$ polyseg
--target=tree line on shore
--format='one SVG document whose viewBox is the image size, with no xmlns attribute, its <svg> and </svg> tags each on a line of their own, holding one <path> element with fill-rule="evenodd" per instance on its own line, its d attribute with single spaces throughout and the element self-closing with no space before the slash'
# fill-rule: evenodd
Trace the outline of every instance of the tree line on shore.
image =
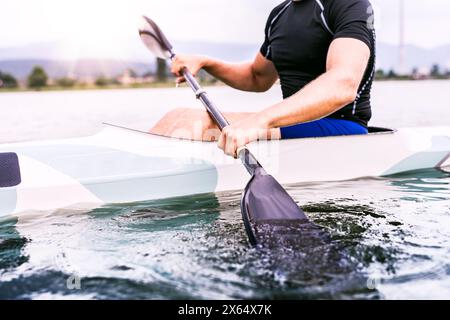
<svg viewBox="0 0 450 320">
<path fill-rule="evenodd" d="M 45 88 L 57 88 L 90 87 L 94 86 L 99 87 L 143 84 L 153 82 L 166 82 L 169 75 L 166 62 L 158 58 L 156 72 L 148 72 L 142 75 L 138 75 L 134 70 L 130 69 L 125 70 L 122 75 L 111 77 L 100 75 L 94 78 L 92 77 L 79 78 L 66 76 L 67 77 L 51 78 L 44 69 L 44 68 L 38 65 L 33 67 L 31 71 L 25 79 L 18 80 L 12 74 L 0 71 L 0 89 L 11 89 L 20 88 L 33 90 L 37 90 Z"/>
<path fill-rule="evenodd" d="M 98 87 L 115 86 L 135 84 L 140 84 L 154 82 L 163 83 L 168 81 L 171 77 L 165 60 L 158 59 L 156 64 L 157 66 L 155 73 L 148 73 L 142 76 L 137 75 L 132 69 L 127 70 L 126 76 L 128 80 L 124 80 L 120 77 L 110 78 L 103 76 L 98 76 L 92 84 Z M 34 90 L 49 87 L 71 88 L 77 86 L 82 86 L 86 84 L 76 79 L 68 77 L 64 77 L 55 79 L 51 79 L 43 68 L 39 66 L 35 66 L 28 76 L 24 85 L 26 88 Z M 438 64 L 434 64 L 428 73 L 420 72 L 418 68 L 413 69 L 411 73 L 407 74 L 399 74 L 392 70 L 387 71 L 381 70 L 376 70 L 375 77 L 376 80 L 412 80 L 435 79 L 450 79 L 450 71 L 441 70 Z M 11 74 L 5 73 L 0 70 L 0 89 L 12 89 L 20 87 L 19 81 Z M 216 81 L 204 71 L 198 74 L 202 81 L 212 83 Z"/>
<path fill-rule="evenodd" d="M 39 89 L 50 86 L 50 79 L 48 75 L 44 69 L 40 66 L 35 66 L 30 73 L 26 79 L 24 86 L 29 89 Z M 19 82 L 13 75 L 6 73 L 0 71 L 0 88 L 11 89 L 17 88 L 20 86 Z M 68 77 L 63 77 L 52 80 L 52 86 L 67 88 L 73 87 L 79 83 L 76 79 Z M 102 77 L 100 77 L 95 80 L 95 84 L 99 86 L 104 86 L 113 83 L 113 79 Z"/>
<path fill-rule="evenodd" d="M 380 69 L 376 71 L 375 76 L 375 80 L 414 80 L 437 79 L 450 79 L 450 70 L 442 70 L 438 64 L 434 64 L 430 70 L 421 70 L 418 68 L 413 68 L 410 73 L 399 73 L 394 70 L 385 71 Z"/>
</svg>

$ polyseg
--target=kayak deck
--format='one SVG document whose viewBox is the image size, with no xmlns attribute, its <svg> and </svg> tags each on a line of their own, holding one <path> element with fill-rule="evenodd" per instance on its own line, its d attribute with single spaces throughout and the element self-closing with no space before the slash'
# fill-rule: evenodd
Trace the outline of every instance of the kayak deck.
<svg viewBox="0 0 450 320">
<path fill-rule="evenodd" d="M 14 154 L 18 156 L 21 180 L 18 184 L 0 186 L 0 216 L 31 210 L 49 210 L 82 203 L 96 206 L 106 203 L 119 203 L 158 199 L 197 194 L 242 189 L 248 181 L 248 174 L 238 160 L 227 157 L 217 148 L 216 144 L 163 137 L 119 127 L 108 125 L 99 134 L 89 137 L 61 140 L 0 145 L 0 154 Z M 362 136 L 350 136 L 258 142 L 250 144 L 249 148 L 272 175 L 283 184 L 310 182 L 347 180 L 371 176 L 384 176 L 404 172 L 450 165 L 450 127 L 401 129 L 392 131 L 374 128 L 371 134 Z M 0 175 L 4 176 L 9 167 L 0 166 Z"/>
</svg>

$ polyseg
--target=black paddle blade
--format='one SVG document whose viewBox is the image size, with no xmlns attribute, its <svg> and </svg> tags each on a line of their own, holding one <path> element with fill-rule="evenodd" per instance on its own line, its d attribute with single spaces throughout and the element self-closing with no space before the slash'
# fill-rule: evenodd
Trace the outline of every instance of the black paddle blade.
<svg viewBox="0 0 450 320">
<path fill-rule="evenodd" d="M 258 226 L 276 225 L 280 224 L 284 225 L 310 223 L 308 218 L 282 186 L 271 176 L 266 174 L 262 168 L 257 170 L 247 185 L 241 200 L 241 210 L 246 231 L 248 235 L 250 243 L 253 245 L 259 244 L 261 239 L 267 237 L 261 233 L 264 228 L 258 228 Z"/>
<path fill-rule="evenodd" d="M 173 48 L 172 46 L 156 23 L 148 17 L 143 16 L 142 25 L 139 30 L 139 34 L 143 42 L 150 51 L 156 56 L 162 59 L 168 59 L 172 58 L 173 54 L 172 50 Z"/>
</svg>

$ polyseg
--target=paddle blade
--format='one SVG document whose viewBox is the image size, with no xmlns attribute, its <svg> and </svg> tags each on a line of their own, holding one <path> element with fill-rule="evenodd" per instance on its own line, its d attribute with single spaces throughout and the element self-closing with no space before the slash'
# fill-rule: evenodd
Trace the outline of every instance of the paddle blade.
<svg viewBox="0 0 450 320">
<path fill-rule="evenodd" d="M 266 174 L 263 170 L 257 170 L 245 189 L 241 202 L 241 210 L 245 227 L 251 244 L 254 245 L 259 244 L 263 238 L 267 238 L 267 235 L 260 234 L 266 229 L 258 226 L 277 225 L 282 225 L 310 223 L 304 212 L 299 208 L 295 202 L 282 186 L 271 176 Z"/>
<path fill-rule="evenodd" d="M 172 46 L 156 23 L 148 17 L 143 16 L 142 19 L 141 26 L 139 29 L 139 34 L 143 42 L 148 49 L 156 56 L 162 59 L 170 59 L 173 55 Z"/>
</svg>

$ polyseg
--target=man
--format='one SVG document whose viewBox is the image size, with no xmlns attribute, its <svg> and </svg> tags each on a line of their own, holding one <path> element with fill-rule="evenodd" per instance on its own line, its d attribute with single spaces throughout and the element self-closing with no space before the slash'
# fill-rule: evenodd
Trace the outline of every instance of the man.
<svg viewBox="0 0 450 320">
<path fill-rule="evenodd" d="M 265 30 L 265 41 L 253 62 L 238 64 L 231 64 L 207 57 L 178 55 L 173 64 L 172 72 L 178 76 L 177 82 L 185 81 L 181 76 L 182 67 L 186 67 L 194 74 L 203 69 L 228 85 L 239 90 L 258 92 L 268 91 L 279 77 L 284 98 L 282 102 L 256 113 L 231 113 L 225 115 L 231 123 L 220 135 L 218 145 L 226 154 L 236 157 L 237 148 L 257 139 L 281 139 L 360 134 L 367 134 L 367 124 L 371 117 L 370 94 L 375 66 L 375 32 L 373 28 L 373 10 L 368 0 L 297 0 L 283 2 L 270 13 Z M 152 129 L 153 133 L 205 140 L 211 139 L 211 130 L 218 130 L 206 112 L 187 109 L 178 109 L 169 113 Z M 202 125 L 199 135 L 193 124 L 200 121 Z M 184 132 L 181 136 L 175 132 Z"/>
</svg>

